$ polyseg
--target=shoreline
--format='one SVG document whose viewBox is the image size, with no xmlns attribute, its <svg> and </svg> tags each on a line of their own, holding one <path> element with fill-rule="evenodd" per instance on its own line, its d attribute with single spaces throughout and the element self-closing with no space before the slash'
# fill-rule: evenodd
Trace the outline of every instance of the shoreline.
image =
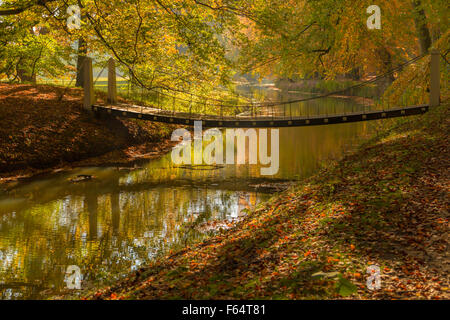
<svg viewBox="0 0 450 320">
<path fill-rule="evenodd" d="M 124 167 L 131 168 L 136 165 L 160 158 L 169 152 L 179 142 L 174 142 L 169 139 L 154 143 L 145 143 L 138 145 L 131 145 L 122 149 L 108 152 L 102 155 L 90 157 L 74 162 L 67 162 L 41 169 L 28 167 L 10 172 L 6 173 L 0 173 L 0 185 L 23 180 L 33 179 L 43 175 L 69 171 L 79 168 L 88 167 Z M 159 151 L 150 151 L 155 149 Z"/>
<path fill-rule="evenodd" d="M 170 140 L 170 134 L 174 126 L 119 118 L 98 119 L 82 108 L 81 98 L 82 92 L 77 88 L 70 89 L 46 85 L 12 85 L 0 83 L 0 116 L 10 125 L 0 128 L 0 185 L 51 173 L 71 170 L 78 167 L 95 166 L 118 166 L 129 167 L 140 163 L 159 158 L 171 150 L 177 143 Z M 96 93 L 100 101 L 104 99 L 104 93 Z"/>
</svg>

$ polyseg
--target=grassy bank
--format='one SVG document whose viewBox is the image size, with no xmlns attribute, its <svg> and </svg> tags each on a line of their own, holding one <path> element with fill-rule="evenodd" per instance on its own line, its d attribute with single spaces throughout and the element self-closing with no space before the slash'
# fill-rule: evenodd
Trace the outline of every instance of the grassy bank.
<svg viewBox="0 0 450 320">
<path fill-rule="evenodd" d="M 134 273 L 120 283 L 92 294 L 87 298 L 98 299 L 230 299 L 319 299 L 342 298 L 435 299 L 450 298 L 448 291 L 449 187 L 449 131 L 448 104 L 433 110 L 422 116 L 402 119 L 362 146 L 354 153 L 293 188 L 276 196 L 255 210 L 231 229 L 220 233 L 202 242 L 169 255 Z M 366 288 L 367 269 L 371 265 L 379 266 L 381 273 L 381 289 L 372 291 Z"/>
<path fill-rule="evenodd" d="M 171 147 L 166 138 L 170 138 L 171 128 L 165 125 L 135 120 L 109 119 L 97 119 L 82 108 L 82 91 L 78 89 L 66 89 L 59 87 L 44 85 L 16 85 L 0 84 L 0 117 L 2 124 L 0 128 L 0 176 L 4 177 L 31 174 L 47 168 L 63 167 L 69 165 L 90 165 L 131 161 L 150 153 L 154 155 Z"/>
</svg>

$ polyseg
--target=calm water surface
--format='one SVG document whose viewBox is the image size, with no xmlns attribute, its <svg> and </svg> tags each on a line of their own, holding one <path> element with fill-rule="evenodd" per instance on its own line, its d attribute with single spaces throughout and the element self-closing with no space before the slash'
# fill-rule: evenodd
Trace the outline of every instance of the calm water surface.
<svg viewBox="0 0 450 320">
<path fill-rule="evenodd" d="M 183 169 L 173 165 L 169 154 L 158 160 L 151 161 L 134 170 L 120 169 L 115 167 L 83 168 L 5 186 L 0 192 L 0 299 L 19 299 L 42 298 L 67 292 L 64 279 L 67 266 L 76 265 L 80 267 L 83 277 L 83 287 L 93 287 L 107 284 L 172 248 L 200 239 L 205 233 L 189 226 L 215 220 L 232 220 L 244 214 L 246 208 L 252 208 L 271 196 L 256 187 L 260 184 L 299 179 L 311 175 L 323 160 L 340 156 L 345 149 L 370 131 L 368 123 L 353 123 L 339 125 L 280 129 L 280 166 L 278 174 L 270 177 L 260 176 L 260 167 L 256 165 L 229 165 L 211 170 Z M 349 110 L 359 107 L 349 100 L 329 98 L 321 101 L 319 106 L 309 104 L 329 112 L 337 108 Z M 87 182 L 73 183 L 68 180 L 80 174 L 94 175 L 96 179 Z M 296 112 L 304 111 L 305 105 L 295 105 L 292 110 Z"/>
</svg>

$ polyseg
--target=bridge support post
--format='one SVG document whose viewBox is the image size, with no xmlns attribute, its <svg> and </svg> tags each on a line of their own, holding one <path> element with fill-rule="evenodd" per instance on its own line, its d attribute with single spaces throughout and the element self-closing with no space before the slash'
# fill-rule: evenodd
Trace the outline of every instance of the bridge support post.
<svg viewBox="0 0 450 320">
<path fill-rule="evenodd" d="M 431 49 L 430 72 L 430 92 L 429 103 L 430 107 L 439 106 L 440 102 L 440 69 L 439 71 L 440 54 L 437 49 Z"/>
<path fill-rule="evenodd" d="M 115 60 L 111 57 L 108 62 L 108 93 L 107 100 L 108 104 L 116 104 L 117 102 L 117 92 L 116 77 L 116 73 Z"/>
<path fill-rule="evenodd" d="M 83 71 L 83 76 L 84 84 L 83 82 L 84 96 L 83 105 L 84 109 L 86 109 L 90 111 L 95 101 L 93 85 L 93 78 L 92 59 L 88 57 L 86 57 L 82 60 L 84 60 Z"/>
</svg>

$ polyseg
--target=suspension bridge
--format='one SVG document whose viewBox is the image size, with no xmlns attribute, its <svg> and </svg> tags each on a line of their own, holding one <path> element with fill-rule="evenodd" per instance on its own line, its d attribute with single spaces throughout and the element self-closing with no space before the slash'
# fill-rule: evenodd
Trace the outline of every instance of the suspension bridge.
<svg viewBox="0 0 450 320">
<path fill-rule="evenodd" d="M 205 99 L 201 101 L 188 101 L 181 99 L 183 103 L 177 103 L 175 96 L 168 96 L 174 100 L 170 107 L 159 104 L 153 105 L 126 103 L 119 103 L 117 97 L 116 70 L 115 62 L 112 58 L 108 62 L 108 87 L 107 104 L 96 104 L 94 96 L 92 70 L 92 60 L 86 57 L 84 71 L 84 107 L 95 112 L 99 116 L 112 116 L 137 119 L 181 125 L 193 126 L 197 121 L 201 121 L 204 128 L 269 128 L 326 125 L 374 120 L 417 115 L 425 113 L 433 106 L 438 106 L 440 97 L 439 74 L 439 53 L 436 49 L 430 52 L 430 75 L 429 104 L 411 105 L 406 104 L 396 105 L 365 99 L 371 103 L 360 105 L 349 110 L 345 108 L 341 110 L 325 111 L 315 107 L 296 108 L 300 103 L 334 96 L 353 97 L 356 90 L 365 86 L 372 86 L 383 81 L 396 72 L 408 65 L 416 62 L 425 56 L 420 56 L 410 60 L 386 73 L 345 89 L 320 95 L 300 99 L 285 101 L 273 101 L 244 104 L 235 103 L 235 105 L 214 99 L 208 104 Z M 212 109 L 214 113 L 207 112 Z"/>
</svg>

